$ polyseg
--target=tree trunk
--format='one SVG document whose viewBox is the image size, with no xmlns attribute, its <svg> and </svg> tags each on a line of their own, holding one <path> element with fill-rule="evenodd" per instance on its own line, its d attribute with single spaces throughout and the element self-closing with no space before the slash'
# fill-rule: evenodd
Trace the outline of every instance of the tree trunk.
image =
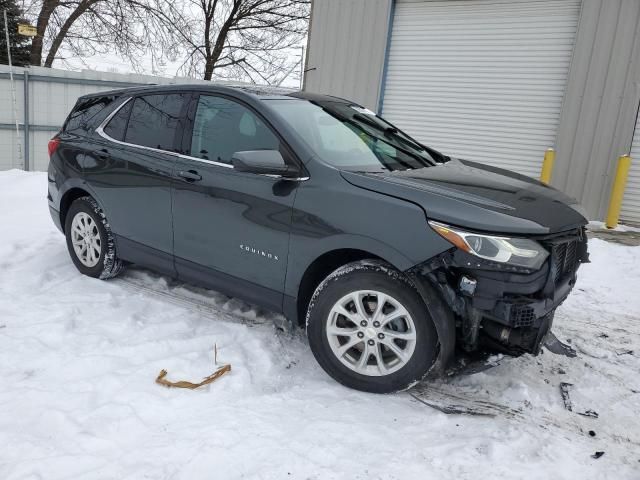
<svg viewBox="0 0 640 480">
<path fill-rule="evenodd" d="M 82 0 L 66 20 L 56 35 L 49 50 L 44 66 L 50 68 L 61 45 L 73 23 L 93 5 L 100 0 Z"/>
<path fill-rule="evenodd" d="M 215 65 L 222 54 L 227 37 L 230 29 L 237 20 L 236 18 L 241 2 L 234 2 L 234 5 L 228 17 L 222 26 L 215 41 L 214 47 L 211 51 L 210 44 L 210 23 L 213 19 L 213 10 L 211 16 L 211 20 L 207 19 L 207 23 L 205 26 L 205 40 L 206 54 L 204 80 L 211 80 Z"/>
<path fill-rule="evenodd" d="M 214 61 L 210 58 L 208 58 L 205 65 L 204 80 L 210 81 L 211 80 L 214 68 Z"/>
<path fill-rule="evenodd" d="M 42 52 L 44 36 L 49 23 L 49 20 L 53 12 L 59 3 L 59 0 L 44 0 L 42 7 L 38 16 L 36 28 L 37 28 L 37 33 L 32 41 L 30 57 L 30 64 L 33 66 L 40 66 L 42 61 Z"/>
</svg>

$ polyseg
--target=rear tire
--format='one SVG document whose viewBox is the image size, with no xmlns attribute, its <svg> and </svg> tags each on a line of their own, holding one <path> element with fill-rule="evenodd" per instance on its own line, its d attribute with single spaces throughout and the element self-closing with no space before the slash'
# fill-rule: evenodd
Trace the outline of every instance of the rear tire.
<svg viewBox="0 0 640 480">
<path fill-rule="evenodd" d="M 348 264 L 333 272 L 317 288 L 309 304 L 307 315 L 307 334 L 312 351 L 317 361 L 330 376 L 347 387 L 373 393 L 390 393 L 408 388 L 423 378 L 434 364 L 437 354 L 438 339 L 434 324 L 424 303 L 413 285 L 404 275 L 387 264 L 372 259 Z"/>
<path fill-rule="evenodd" d="M 77 199 L 72 203 L 66 215 L 65 222 L 65 233 L 68 251 L 75 266 L 83 274 L 95 278 L 106 279 L 117 276 L 123 269 L 123 262 L 117 258 L 115 239 L 103 210 L 92 197 L 86 196 Z"/>
</svg>

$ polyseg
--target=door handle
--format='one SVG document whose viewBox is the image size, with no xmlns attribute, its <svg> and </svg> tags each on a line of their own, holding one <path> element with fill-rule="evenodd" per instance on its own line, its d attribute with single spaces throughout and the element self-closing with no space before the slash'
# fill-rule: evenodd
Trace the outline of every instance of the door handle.
<svg viewBox="0 0 640 480">
<path fill-rule="evenodd" d="M 178 172 L 178 176 L 182 178 L 188 182 L 194 182 L 202 180 L 202 176 L 198 174 L 198 172 L 194 170 L 190 170 L 186 171 L 180 171 Z"/>
<path fill-rule="evenodd" d="M 98 159 L 103 160 L 107 160 L 112 157 L 111 156 L 107 149 L 103 149 L 105 148 L 101 149 L 97 155 Z"/>
</svg>

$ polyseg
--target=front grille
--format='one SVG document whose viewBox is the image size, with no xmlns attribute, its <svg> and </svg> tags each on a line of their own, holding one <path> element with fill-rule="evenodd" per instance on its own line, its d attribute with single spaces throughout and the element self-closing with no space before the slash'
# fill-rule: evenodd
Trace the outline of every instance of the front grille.
<svg viewBox="0 0 640 480">
<path fill-rule="evenodd" d="M 556 244 L 551 246 L 551 272 L 556 284 L 575 274 L 578 266 L 578 246 L 579 240 L 565 242 Z"/>
<path fill-rule="evenodd" d="M 518 328 L 523 327 L 529 327 L 533 325 L 535 318 L 535 313 L 534 309 L 530 306 L 526 305 L 514 305 L 511 311 L 511 321 L 514 327 Z"/>
</svg>

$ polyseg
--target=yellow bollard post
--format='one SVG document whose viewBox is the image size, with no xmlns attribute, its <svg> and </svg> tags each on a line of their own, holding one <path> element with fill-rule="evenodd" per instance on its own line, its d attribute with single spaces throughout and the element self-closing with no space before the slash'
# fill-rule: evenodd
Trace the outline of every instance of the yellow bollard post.
<svg viewBox="0 0 640 480">
<path fill-rule="evenodd" d="M 546 184 L 550 184 L 555 158 L 555 150 L 552 148 L 550 148 L 545 151 L 544 157 L 543 164 L 540 177 L 540 181 Z"/>
<path fill-rule="evenodd" d="M 619 217 L 627 179 L 629 170 L 631 165 L 631 159 L 630 155 L 621 155 L 618 160 L 616 171 L 611 193 L 608 211 L 605 224 L 607 228 L 615 228 L 618 224 Z"/>
</svg>

